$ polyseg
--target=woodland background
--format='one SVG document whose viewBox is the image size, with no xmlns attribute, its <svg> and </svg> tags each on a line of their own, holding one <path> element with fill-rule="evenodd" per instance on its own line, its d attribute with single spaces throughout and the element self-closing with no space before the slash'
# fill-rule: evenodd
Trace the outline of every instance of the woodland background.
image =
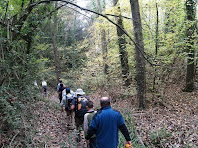
<svg viewBox="0 0 198 148">
<path fill-rule="evenodd" d="M 198 147 L 198 130 L 197 119 L 198 109 L 197 54 L 198 49 L 197 42 L 198 27 L 197 22 L 197 0 L 89 0 L 74 1 L 55 0 L 0 0 L 0 7 L 0 122 L 0 147 L 75 147 L 75 142 L 69 139 L 68 135 L 72 136 L 62 122 L 66 122 L 63 116 L 59 116 L 60 108 L 57 102 L 56 89 L 59 77 L 74 91 L 78 88 L 82 88 L 90 98 L 94 100 L 95 108 L 99 108 L 98 100 L 105 95 L 110 96 L 112 100 L 112 106 L 121 111 L 131 134 L 133 147 Z M 47 81 L 49 90 L 48 98 L 43 98 L 41 84 L 42 79 Z M 125 141 L 121 134 L 119 147 L 123 147 Z M 61 133 L 51 129 L 64 130 L 67 133 Z M 33 84 L 37 81 L 38 87 Z"/>
</svg>

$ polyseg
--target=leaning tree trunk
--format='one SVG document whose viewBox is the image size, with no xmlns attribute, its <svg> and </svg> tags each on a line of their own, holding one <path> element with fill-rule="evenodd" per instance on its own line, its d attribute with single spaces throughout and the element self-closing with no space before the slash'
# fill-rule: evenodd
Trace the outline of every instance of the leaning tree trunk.
<svg viewBox="0 0 198 148">
<path fill-rule="evenodd" d="M 128 58 L 128 54 L 126 50 L 126 42 L 124 34 L 124 33 L 118 26 L 116 27 L 117 29 L 118 40 L 119 48 L 120 59 L 121 63 L 122 73 L 124 84 L 124 86 L 128 87 L 131 83 L 131 81 L 129 75 L 129 71 Z M 117 18 L 117 23 L 121 28 L 125 28 L 123 26 L 123 20 L 122 22 L 120 7 L 118 7 L 118 9 L 119 17 L 115 17 Z M 116 6 L 118 1 L 119 0 L 114 0 L 114 6 Z"/>
<path fill-rule="evenodd" d="M 107 49 L 106 34 L 105 29 L 102 29 L 101 32 L 101 36 L 102 46 L 103 60 L 104 69 L 104 73 L 106 76 L 108 72 L 107 68 L 108 70 L 107 59 Z M 100 1 L 98 0 L 96 0 L 97 7 L 100 14 L 102 11 L 102 7 L 101 9 Z"/>
<path fill-rule="evenodd" d="M 60 73 L 60 65 L 58 64 L 60 64 L 59 60 L 60 62 L 59 58 L 59 54 L 57 49 L 56 36 L 57 21 L 57 17 L 55 13 L 54 18 L 54 23 L 55 24 L 51 23 L 51 34 L 53 49 L 54 53 L 55 65 L 55 69 L 57 78 L 57 82 L 59 81 Z M 55 4 L 55 7 L 57 7 L 57 1 Z"/>
<path fill-rule="evenodd" d="M 186 31 L 187 41 L 187 50 L 188 56 L 187 65 L 186 82 L 186 86 L 184 90 L 185 91 L 190 92 L 194 90 L 194 81 L 195 71 L 194 54 L 194 47 L 193 49 L 194 42 L 195 36 L 194 38 L 195 24 L 196 23 L 195 21 L 196 9 L 194 0 L 186 0 L 186 8 L 187 22 L 187 26 L 188 26 Z"/>
<path fill-rule="evenodd" d="M 136 69 L 137 91 L 137 98 L 139 102 L 139 108 L 145 108 L 146 94 L 146 84 L 145 67 L 145 60 L 141 52 L 141 50 L 143 54 L 144 48 L 143 38 L 142 31 L 141 19 L 140 17 L 139 4 L 138 0 L 130 0 L 132 15 L 133 20 L 133 24 L 135 40 L 136 44 L 135 44 L 136 62 Z"/>
</svg>

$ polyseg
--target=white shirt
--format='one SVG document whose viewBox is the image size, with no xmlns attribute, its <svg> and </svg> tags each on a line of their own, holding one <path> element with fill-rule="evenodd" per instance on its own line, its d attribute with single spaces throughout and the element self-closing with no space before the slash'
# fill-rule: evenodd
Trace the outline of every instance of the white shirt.
<svg viewBox="0 0 198 148">
<path fill-rule="evenodd" d="M 42 86 L 47 86 L 47 85 L 46 81 L 42 81 Z"/>
<path fill-rule="evenodd" d="M 69 94 L 63 96 L 61 103 L 61 106 L 65 106 L 67 102 L 66 103 L 67 99 L 66 101 L 66 96 L 68 97 L 72 97 L 72 94 L 70 92 Z M 66 90 L 65 93 L 66 94 Z M 65 90 L 65 89 L 64 88 L 64 90 Z"/>
<path fill-rule="evenodd" d="M 88 121 L 87 117 L 89 113 L 90 112 L 94 111 L 95 114 L 97 111 L 91 110 L 87 112 L 84 116 L 83 129 L 85 133 L 86 134 L 88 130 L 89 124 L 88 126 Z"/>
</svg>

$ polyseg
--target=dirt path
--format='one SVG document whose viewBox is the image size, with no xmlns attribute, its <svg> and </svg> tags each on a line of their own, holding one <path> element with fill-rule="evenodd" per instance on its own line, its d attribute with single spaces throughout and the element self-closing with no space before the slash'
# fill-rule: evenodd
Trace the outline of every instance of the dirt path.
<svg viewBox="0 0 198 148">
<path fill-rule="evenodd" d="M 136 130 L 139 136 L 140 141 L 146 146 L 157 147 L 197 147 L 198 142 L 197 139 L 197 134 L 198 128 L 197 124 L 198 106 L 198 92 L 188 93 L 182 92 L 179 88 L 175 86 L 167 89 L 165 96 L 164 101 L 162 105 L 155 106 L 151 106 L 146 110 L 141 112 L 135 109 L 135 104 L 134 106 L 130 105 L 132 104 L 129 100 L 121 99 L 112 104 L 113 108 L 120 110 L 124 114 L 125 110 L 130 110 L 131 116 L 126 118 L 133 118 L 135 124 Z M 67 125 L 66 113 L 61 113 L 61 111 L 57 94 L 54 94 L 45 99 L 45 101 L 41 100 L 36 103 L 34 113 L 38 120 L 31 121 L 34 122 L 34 127 L 36 127 L 35 134 L 33 141 L 35 142 L 35 147 L 65 148 L 86 148 L 82 145 L 83 143 L 82 141 L 79 146 L 75 140 L 77 134 L 76 130 L 70 129 Z M 98 91 L 88 97 L 94 101 L 95 107 L 99 109 L 99 98 L 106 95 Z M 130 98 L 130 100 L 135 100 L 135 98 Z M 133 123 L 131 120 L 131 126 Z"/>
<path fill-rule="evenodd" d="M 64 147 L 67 148 L 81 148 L 82 146 L 81 145 L 83 144 L 78 144 L 75 140 L 77 133 L 73 126 L 68 126 L 67 123 L 66 112 L 62 113 L 61 112 L 61 108 L 56 94 L 54 94 L 45 99 L 45 101 L 38 101 L 35 107 L 34 113 L 37 118 L 35 123 L 33 123 L 35 127 L 35 134 L 33 140 L 35 144 L 33 144 L 37 147 L 46 147 L 55 148 L 53 147 L 60 148 Z"/>
</svg>

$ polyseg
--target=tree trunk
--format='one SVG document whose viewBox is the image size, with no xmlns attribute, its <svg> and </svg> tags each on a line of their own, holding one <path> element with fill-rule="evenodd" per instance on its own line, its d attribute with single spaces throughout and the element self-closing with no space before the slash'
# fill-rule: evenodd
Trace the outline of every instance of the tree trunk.
<svg viewBox="0 0 198 148">
<path fill-rule="evenodd" d="M 57 49 L 56 36 L 57 21 L 57 17 L 55 13 L 54 18 L 54 23 L 55 24 L 51 23 L 51 34 L 53 49 L 54 53 L 55 65 L 55 69 L 57 78 L 57 82 L 59 81 L 60 73 L 60 65 L 59 54 Z M 57 1 L 55 4 L 55 7 L 57 7 Z"/>
<path fill-rule="evenodd" d="M 158 6 L 156 2 L 156 30 L 155 34 L 156 32 L 155 41 L 155 55 L 157 58 L 158 50 L 158 41 L 159 27 L 159 17 Z M 156 67 L 154 68 L 154 72 L 153 87 L 153 91 L 155 91 L 155 87 L 156 83 L 155 84 L 156 78 L 156 74 L 157 76 L 156 71 Z"/>
<path fill-rule="evenodd" d="M 186 81 L 186 85 L 184 91 L 190 92 L 194 90 L 194 81 L 195 71 L 194 54 L 194 47 L 193 49 L 194 41 L 195 37 L 194 36 L 195 27 L 196 21 L 195 22 L 196 11 L 196 7 L 194 0 L 186 0 L 186 8 L 187 22 L 188 22 L 187 26 L 189 26 L 186 31 L 187 41 L 187 54 L 188 52 L 187 68 Z"/>
<path fill-rule="evenodd" d="M 117 27 L 118 42 L 119 46 L 119 50 L 121 65 L 122 71 L 122 75 L 124 83 L 124 86 L 128 87 L 131 83 L 131 81 L 129 77 L 129 71 L 128 58 L 128 54 L 126 50 L 126 42 L 125 38 L 124 33 L 117 25 L 116 29 Z M 119 17 L 116 17 L 117 21 L 117 23 L 121 28 L 125 28 L 123 26 L 123 22 L 121 16 L 120 5 L 118 8 Z M 119 0 L 114 0 L 113 5 L 116 6 L 116 5 L 118 1 Z"/>
<path fill-rule="evenodd" d="M 141 109 L 145 108 L 146 94 L 146 84 L 145 67 L 145 60 L 143 56 L 141 54 L 140 50 L 144 51 L 144 47 L 142 31 L 141 19 L 140 17 L 139 4 L 138 0 L 130 0 L 132 14 L 133 22 L 134 33 L 136 45 L 135 44 L 136 62 L 136 70 L 137 76 L 136 74 L 137 86 L 137 98 L 139 102 L 139 108 L 141 108 Z"/>
<path fill-rule="evenodd" d="M 104 69 L 104 73 L 106 76 L 108 72 L 107 68 L 108 70 L 107 59 L 107 49 L 106 34 L 105 29 L 102 29 L 101 32 L 101 36 L 102 46 L 103 60 Z M 102 7 L 101 9 L 100 1 L 98 0 L 96 0 L 96 3 L 99 13 L 103 12 L 102 11 Z"/>
</svg>

